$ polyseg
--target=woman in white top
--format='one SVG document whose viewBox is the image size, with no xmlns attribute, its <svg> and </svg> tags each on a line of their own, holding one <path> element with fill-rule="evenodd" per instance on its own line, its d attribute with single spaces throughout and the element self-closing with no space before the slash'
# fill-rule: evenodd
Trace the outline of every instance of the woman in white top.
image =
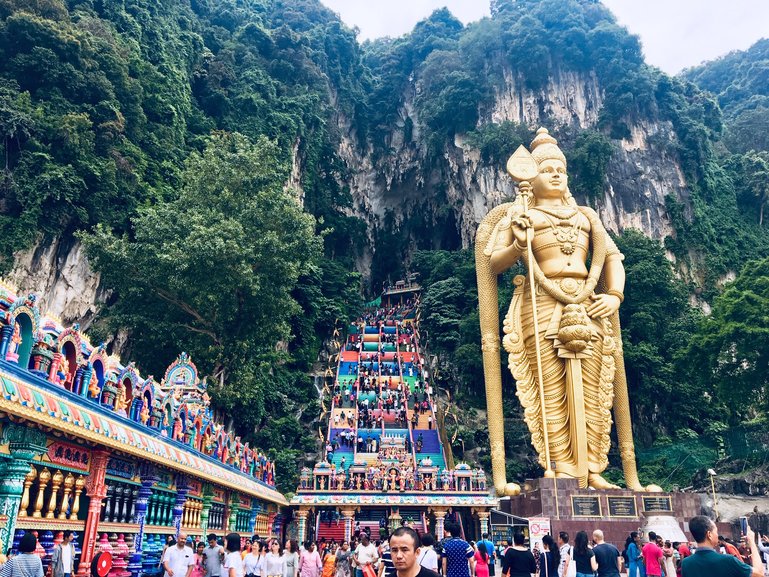
<svg viewBox="0 0 769 577">
<path fill-rule="evenodd" d="M 221 577 L 244 577 L 242 559 L 240 553 L 240 544 L 241 542 L 240 535 L 236 533 L 231 533 L 226 536 L 225 540 L 227 553 L 225 557 L 223 568 L 228 572 Z"/>
<path fill-rule="evenodd" d="M 438 556 L 433 547 L 435 540 L 431 534 L 427 533 L 422 536 L 421 541 L 422 546 L 418 557 L 418 561 L 421 566 L 437 573 L 438 571 Z"/>
<path fill-rule="evenodd" d="M 260 573 L 260 566 L 262 562 L 262 555 L 260 543 L 258 541 L 254 541 L 251 545 L 251 549 L 243 558 L 243 570 L 246 577 L 259 577 Z"/>
<path fill-rule="evenodd" d="M 286 561 L 285 556 L 281 555 L 279 542 L 275 539 L 272 539 L 269 544 L 271 550 L 265 555 L 261 569 L 261 577 L 283 577 L 286 569 Z"/>
</svg>

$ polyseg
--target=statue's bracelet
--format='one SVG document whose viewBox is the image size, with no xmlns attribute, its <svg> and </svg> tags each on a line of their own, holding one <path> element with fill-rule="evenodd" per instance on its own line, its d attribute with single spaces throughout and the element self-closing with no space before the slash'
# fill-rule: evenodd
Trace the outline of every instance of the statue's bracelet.
<svg viewBox="0 0 769 577">
<path fill-rule="evenodd" d="M 611 290 L 606 291 L 606 294 L 611 295 L 617 297 L 620 301 L 621 304 L 624 300 L 624 294 L 621 292 L 613 289 Z"/>
<path fill-rule="evenodd" d="M 525 247 L 520 245 L 517 240 L 518 239 L 514 239 L 512 243 L 512 247 L 518 251 L 523 252 L 525 249 Z"/>
</svg>

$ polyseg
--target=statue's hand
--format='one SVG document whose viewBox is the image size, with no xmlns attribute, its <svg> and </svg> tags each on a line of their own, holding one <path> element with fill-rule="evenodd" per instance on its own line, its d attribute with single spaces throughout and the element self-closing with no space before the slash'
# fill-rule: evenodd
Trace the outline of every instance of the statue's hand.
<svg viewBox="0 0 769 577">
<path fill-rule="evenodd" d="M 533 227 L 533 224 L 528 214 L 522 214 L 512 220 L 512 231 L 514 240 L 518 246 L 525 247 L 527 240 L 527 229 Z"/>
<path fill-rule="evenodd" d="M 592 318 L 605 318 L 610 316 L 618 310 L 620 305 L 620 299 L 616 296 L 608 294 L 594 294 L 589 298 L 593 301 L 586 309 L 587 314 Z"/>
</svg>

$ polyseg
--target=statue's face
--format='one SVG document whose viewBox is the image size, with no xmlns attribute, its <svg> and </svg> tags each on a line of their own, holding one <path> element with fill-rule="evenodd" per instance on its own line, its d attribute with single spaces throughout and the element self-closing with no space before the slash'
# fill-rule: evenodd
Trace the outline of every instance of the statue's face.
<svg viewBox="0 0 769 577">
<path fill-rule="evenodd" d="M 563 162 L 557 159 L 549 159 L 539 163 L 539 174 L 533 179 L 532 184 L 533 191 L 536 198 L 558 199 L 563 197 L 567 189 L 568 179 L 565 166 Z"/>
</svg>

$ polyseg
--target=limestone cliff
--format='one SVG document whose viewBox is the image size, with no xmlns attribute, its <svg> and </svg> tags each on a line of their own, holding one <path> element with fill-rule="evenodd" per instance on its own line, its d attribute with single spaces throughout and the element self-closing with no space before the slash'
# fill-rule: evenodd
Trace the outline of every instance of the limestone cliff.
<svg viewBox="0 0 769 577">
<path fill-rule="evenodd" d="M 420 86 L 412 86 L 404 93 L 399 119 L 386 139 L 390 148 L 386 154 L 355 142 L 354 126 L 341 114 L 336 118 L 342 135 L 338 152 L 352 173 L 350 185 L 358 215 L 369 223 L 372 231 L 390 210 L 400 223 L 407 221 L 414 212 L 426 206 L 435 211 L 448 209 L 452 212 L 462 247 L 471 246 L 477 224 L 493 206 L 514 195 L 513 185 L 503 166 L 494 166 L 483 162 L 478 151 L 460 133 L 438 159 L 427 159 L 426 145 L 418 129 L 420 122 L 414 101 Z M 665 208 L 665 197 L 670 194 L 686 203 L 688 197 L 687 184 L 677 159 L 667 155 L 663 148 L 654 146 L 654 142 L 674 141 L 676 137 L 670 122 L 643 120 L 630 125 L 630 137 L 616 142 L 615 151 L 610 161 L 604 195 L 594 203 L 608 229 L 618 234 L 627 228 L 639 229 L 649 236 L 661 240 L 674 233 Z M 530 90 L 507 70 L 504 74 L 504 86 L 495 92 L 493 105 L 478 123 L 512 121 L 533 128 L 541 126 L 576 129 L 596 128 L 604 94 L 594 76 L 561 71 L 550 77 L 547 85 L 536 91 Z M 411 140 L 406 142 L 406 122 L 414 127 Z"/>
</svg>

